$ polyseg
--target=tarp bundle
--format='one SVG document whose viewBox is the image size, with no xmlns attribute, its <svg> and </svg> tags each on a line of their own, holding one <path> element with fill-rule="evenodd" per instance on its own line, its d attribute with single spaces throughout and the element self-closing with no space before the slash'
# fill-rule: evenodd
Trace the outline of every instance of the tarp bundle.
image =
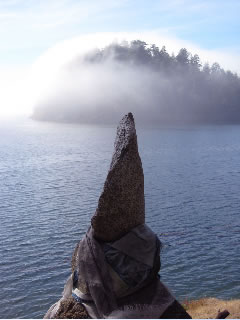
<svg viewBox="0 0 240 320">
<path fill-rule="evenodd" d="M 91 227 L 86 235 L 80 242 L 76 259 L 78 263 L 73 278 L 73 296 L 79 298 L 79 302 L 83 304 L 91 317 L 96 318 L 159 318 L 164 311 L 173 303 L 175 299 L 163 284 L 159 281 L 158 272 L 160 267 L 159 258 L 160 244 L 156 235 L 144 224 L 135 228 L 118 240 L 111 243 L 100 242 L 93 237 L 93 231 Z"/>
</svg>

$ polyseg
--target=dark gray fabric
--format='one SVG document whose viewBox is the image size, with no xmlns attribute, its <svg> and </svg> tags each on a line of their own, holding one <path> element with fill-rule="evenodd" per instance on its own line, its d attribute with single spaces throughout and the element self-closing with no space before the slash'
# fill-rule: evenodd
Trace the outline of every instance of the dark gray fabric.
<svg viewBox="0 0 240 320">
<path fill-rule="evenodd" d="M 88 291 L 94 303 L 98 313 L 98 317 L 103 318 L 112 311 L 117 308 L 117 305 L 115 297 L 113 293 L 112 284 L 111 280 L 106 264 L 104 253 L 99 243 L 93 236 L 93 231 L 91 227 L 85 236 L 82 240 L 79 245 L 78 252 L 78 273 L 79 277 L 78 281 L 86 284 Z"/>
<path fill-rule="evenodd" d="M 125 254 L 133 258 L 137 261 L 145 264 L 151 267 L 153 267 L 154 260 L 156 247 L 156 236 L 146 224 L 142 224 L 132 229 L 125 235 L 118 240 L 113 242 L 107 243 L 112 247 Z"/>
<path fill-rule="evenodd" d="M 161 281 L 157 278 L 145 287 L 139 290 L 133 294 L 118 300 L 118 309 L 113 311 L 108 317 L 117 319 L 119 318 L 124 319 L 159 319 L 162 315 L 175 300 L 175 299 L 169 291 Z"/>
<path fill-rule="evenodd" d="M 130 232 L 120 239 L 114 242 L 109 243 L 105 243 L 102 245 L 105 255 L 106 261 L 126 284 L 132 288 L 139 288 L 149 279 L 154 266 L 155 274 L 156 276 L 160 269 L 160 242 L 157 236 L 144 224 L 131 230 Z M 156 267 L 158 264 L 158 270 Z"/>
<path fill-rule="evenodd" d="M 139 262 L 117 250 L 116 249 L 109 246 L 104 246 L 105 257 L 108 263 L 119 276 L 128 286 L 133 287 L 137 286 L 140 283 L 144 281 L 148 278 L 151 271 L 151 268 L 145 264 Z"/>
<path fill-rule="evenodd" d="M 174 298 L 160 281 L 157 275 L 159 268 L 155 268 L 156 255 L 159 260 L 159 251 L 157 247 L 156 236 L 147 226 L 143 225 L 133 229 L 134 241 L 135 244 L 126 248 L 127 242 L 123 239 L 118 240 L 117 246 L 120 253 L 128 251 L 128 254 L 131 260 L 122 261 L 117 259 L 117 261 L 120 272 L 124 270 L 134 277 L 134 269 L 138 266 L 135 262 L 131 264 L 136 258 L 140 265 L 145 268 L 143 273 L 149 270 L 154 270 L 150 276 L 139 277 L 132 286 L 129 287 L 128 294 L 123 299 L 119 299 L 114 291 L 113 286 L 114 279 L 111 276 L 103 248 L 105 244 L 98 241 L 93 237 L 93 232 L 91 227 L 79 245 L 77 259 L 78 288 L 85 286 L 87 294 L 81 293 L 79 295 L 83 300 L 93 299 L 91 301 L 83 303 L 89 313 L 96 318 L 154 318 L 159 317 L 174 300 Z M 148 266 L 140 260 L 145 250 L 144 262 L 148 261 Z M 112 247 L 115 251 L 114 243 L 108 243 L 107 246 Z M 151 246 L 153 253 L 149 250 Z M 131 252 L 130 247 L 132 248 L 133 255 Z"/>
</svg>

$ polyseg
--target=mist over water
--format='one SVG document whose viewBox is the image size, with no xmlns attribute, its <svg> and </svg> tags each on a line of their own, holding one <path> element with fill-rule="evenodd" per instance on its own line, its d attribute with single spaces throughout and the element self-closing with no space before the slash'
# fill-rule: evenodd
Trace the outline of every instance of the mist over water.
<svg viewBox="0 0 240 320">
<path fill-rule="evenodd" d="M 207 63 L 203 66 L 197 54 L 191 54 L 183 47 L 176 56 L 170 56 L 165 47 L 160 49 L 154 45 L 148 45 L 144 42 L 135 40 L 130 43 L 126 42 L 119 44 L 111 44 L 102 49 L 97 49 L 78 57 L 67 64 L 59 71 L 57 79 L 51 88 L 36 103 L 33 115 L 33 119 L 47 121 L 108 124 L 116 124 L 122 115 L 130 111 L 134 113 L 137 122 L 147 124 L 185 124 L 208 123 L 240 123 L 239 105 L 240 101 L 240 79 L 237 75 L 222 69 L 216 62 L 210 67 Z"/>
</svg>

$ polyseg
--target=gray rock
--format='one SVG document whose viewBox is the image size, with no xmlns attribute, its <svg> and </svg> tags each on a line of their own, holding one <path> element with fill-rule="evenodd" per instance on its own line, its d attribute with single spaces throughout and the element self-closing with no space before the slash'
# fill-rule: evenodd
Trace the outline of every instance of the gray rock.
<svg viewBox="0 0 240 320">
<path fill-rule="evenodd" d="M 137 137 L 133 115 L 130 113 L 123 117 L 117 129 L 117 134 L 114 146 L 115 149 L 110 167 L 104 186 L 103 191 L 99 199 L 98 207 L 91 221 L 92 226 L 94 230 L 94 236 L 98 239 L 105 241 L 112 241 L 116 240 L 138 225 L 145 223 L 145 211 L 144 188 L 144 178 L 141 160 L 138 152 Z"/>
</svg>

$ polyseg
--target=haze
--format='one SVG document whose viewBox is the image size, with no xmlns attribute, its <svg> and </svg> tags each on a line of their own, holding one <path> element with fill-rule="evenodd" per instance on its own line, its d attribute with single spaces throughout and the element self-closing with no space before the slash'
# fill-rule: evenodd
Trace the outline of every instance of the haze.
<svg viewBox="0 0 240 320">
<path fill-rule="evenodd" d="M 106 124 L 116 123 L 121 116 L 130 111 L 134 113 L 138 123 L 151 124 L 183 124 L 206 123 L 240 123 L 240 116 L 239 104 L 240 100 L 240 80 L 238 76 L 229 71 L 224 71 L 218 63 L 202 65 L 200 58 L 197 54 L 192 54 L 183 47 L 176 56 L 168 53 L 165 47 L 159 48 L 155 44 L 149 45 L 142 41 L 136 40 L 131 42 L 114 43 L 101 49 L 96 49 L 79 56 L 61 68 L 50 91 L 40 98 L 35 107 L 33 115 L 33 119 L 45 121 Z"/>
</svg>

